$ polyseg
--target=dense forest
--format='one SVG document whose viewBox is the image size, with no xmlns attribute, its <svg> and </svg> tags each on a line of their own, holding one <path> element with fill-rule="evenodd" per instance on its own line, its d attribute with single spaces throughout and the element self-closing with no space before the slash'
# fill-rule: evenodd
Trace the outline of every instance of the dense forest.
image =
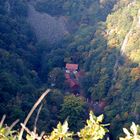
<svg viewBox="0 0 140 140">
<path fill-rule="evenodd" d="M 105 118 L 105 123 L 109 123 L 110 137 L 114 139 L 122 135 L 122 127 L 128 128 L 132 122 L 140 123 L 140 37 L 140 0 L 35 0 L 1 0 L 0 3 L 0 119 L 5 113 L 7 116 L 7 123 L 10 123 L 19 118 L 22 122 L 31 108 L 42 92 L 49 88 L 52 90 L 42 103 L 42 108 L 38 122 L 38 129 L 41 131 L 46 129 L 48 133 L 57 125 L 58 121 L 63 121 L 68 118 L 70 130 L 77 131 L 83 127 L 88 116 L 90 110 L 93 110 L 96 115 L 104 114 Z M 79 66 L 77 82 L 79 87 L 74 89 L 69 85 L 65 74 L 66 64 L 75 64 Z M 37 113 L 36 111 L 28 125 L 33 124 Z"/>
</svg>

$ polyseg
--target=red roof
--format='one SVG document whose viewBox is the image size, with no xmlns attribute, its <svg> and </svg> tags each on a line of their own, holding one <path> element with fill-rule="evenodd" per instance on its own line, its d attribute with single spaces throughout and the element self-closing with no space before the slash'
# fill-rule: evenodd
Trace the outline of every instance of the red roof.
<svg viewBox="0 0 140 140">
<path fill-rule="evenodd" d="M 78 68 L 78 64 L 71 64 L 67 63 L 66 66 L 67 69 L 70 70 L 77 70 Z"/>
<path fill-rule="evenodd" d="M 70 79 L 70 75 L 66 73 L 65 76 L 66 79 Z"/>
<path fill-rule="evenodd" d="M 68 82 L 70 87 L 72 88 L 75 87 L 79 87 L 79 83 L 78 85 L 77 81 L 69 79 L 66 81 Z"/>
</svg>

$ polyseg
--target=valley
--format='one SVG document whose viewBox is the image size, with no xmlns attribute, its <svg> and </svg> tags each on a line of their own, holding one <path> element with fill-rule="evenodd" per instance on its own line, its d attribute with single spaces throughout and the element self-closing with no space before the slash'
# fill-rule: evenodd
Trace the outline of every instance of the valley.
<svg viewBox="0 0 140 140">
<path fill-rule="evenodd" d="M 114 140 L 121 136 L 123 127 L 129 127 L 132 122 L 139 123 L 140 119 L 140 106 L 139 102 L 140 96 L 140 37 L 139 15 L 140 4 L 139 0 L 70 0 L 51 0 L 53 1 L 46 0 L 28 1 L 16 0 L 6 1 L 2 0 L 0 3 L 0 77 L 0 118 L 3 114 L 7 114 L 7 122 L 8 124 L 19 118 L 22 122 L 35 102 L 46 89 L 52 89 L 48 95 L 42 102 L 42 109 L 37 124 L 39 133 L 45 130 L 50 133 L 60 120 L 62 122 L 68 117 L 69 126 L 72 131 L 76 132 L 83 128 L 89 113 L 91 109 L 97 116 L 103 113 L 105 117 L 104 123 L 110 123 L 110 126 L 108 126 L 110 139 Z M 37 109 L 33 115 L 28 125 L 31 129 L 37 114 Z"/>
</svg>

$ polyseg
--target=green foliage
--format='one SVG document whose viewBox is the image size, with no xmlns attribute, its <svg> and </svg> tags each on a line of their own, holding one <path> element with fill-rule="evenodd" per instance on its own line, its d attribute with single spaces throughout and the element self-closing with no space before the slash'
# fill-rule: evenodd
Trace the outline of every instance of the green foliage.
<svg viewBox="0 0 140 140">
<path fill-rule="evenodd" d="M 10 127 L 8 126 L 4 126 L 4 123 L 5 117 L 4 115 L 0 123 L 0 140 L 18 140 L 18 132 L 14 130 L 12 130 L 14 126 L 17 122 L 14 122 Z"/>
<path fill-rule="evenodd" d="M 45 12 L 53 16 L 63 15 L 66 16 L 70 17 L 70 20 L 78 22 L 87 23 L 92 22 L 92 23 L 96 22 L 100 19 L 104 19 L 104 18 L 108 12 L 110 7 L 111 6 L 113 5 L 113 1 L 106 2 L 105 6 L 102 5 L 98 0 L 76 0 L 78 1 L 73 0 L 69 1 L 70 0 L 58 0 L 60 1 L 54 0 L 51 1 L 47 0 L 42 0 L 36 3 L 36 9 L 41 12 Z M 101 4 L 102 6 L 102 8 L 101 9 Z M 102 16 L 101 14 L 102 12 Z"/>
<path fill-rule="evenodd" d="M 85 116 L 86 112 L 86 105 L 84 100 L 80 97 L 75 97 L 74 95 L 70 95 L 65 97 L 64 98 L 64 104 L 63 102 L 62 107 L 60 111 L 60 119 L 63 120 L 68 117 L 69 124 L 70 128 L 71 129 L 75 131 L 76 131 L 83 126 L 83 120 L 85 119 L 86 115 Z"/>
<path fill-rule="evenodd" d="M 12 16 L 16 17 L 14 16 L 18 16 L 22 17 L 20 16 L 26 17 L 28 14 L 28 8 L 26 3 L 21 0 L 13 0 L 15 1 L 11 1 L 10 3 L 12 7 L 11 10 L 12 10 L 11 15 L 12 13 Z"/>
<path fill-rule="evenodd" d="M 96 140 L 103 139 L 103 138 L 107 132 L 110 132 L 104 127 L 108 125 L 101 124 L 103 120 L 103 115 L 101 115 L 97 117 L 92 113 L 94 112 L 90 112 L 90 118 L 91 119 L 87 120 L 87 124 L 84 128 L 79 131 L 81 132 L 78 132 L 78 136 L 80 137 L 80 140 Z"/>
<path fill-rule="evenodd" d="M 120 137 L 120 140 L 139 140 L 140 138 L 140 126 L 135 124 L 134 122 L 133 122 L 130 128 L 130 131 L 125 128 L 123 128 L 123 130 L 126 136 L 123 138 L 124 137 Z"/>
<path fill-rule="evenodd" d="M 134 2 L 130 0 L 124 1 L 126 0 L 121 0 L 123 1 L 117 1 L 117 2 L 114 6 L 114 12 L 113 12 L 109 15 L 108 15 L 106 23 L 108 32 L 107 35 L 107 41 L 108 47 L 114 49 L 114 50 L 118 49 L 120 54 L 124 54 L 121 56 L 116 53 L 116 65 L 118 60 L 118 68 L 114 67 L 114 74 L 116 74 L 116 79 L 111 80 L 112 82 L 112 86 L 108 94 L 108 98 L 111 102 L 105 109 L 105 113 L 110 121 L 111 123 L 111 131 L 113 131 L 113 135 L 116 137 L 121 132 L 120 128 L 125 124 L 126 125 L 130 123 L 130 121 L 138 120 L 137 119 L 138 109 L 139 103 L 138 99 L 135 95 L 139 96 L 139 93 L 138 95 L 140 89 L 138 88 L 139 84 L 138 85 L 139 77 L 139 57 L 137 54 L 139 51 L 139 30 L 137 25 L 140 23 L 138 22 L 139 16 L 139 11 L 140 5 L 139 1 Z M 132 112 L 126 117 L 124 117 L 126 113 L 127 112 Z M 122 46 L 124 43 L 124 53 L 122 53 Z M 119 126 L 118 124 L 119 121 Z"/>
<path fill-rule="evenodd" d="M 1 128 L 0 131 L 0 139 L 3 140 L 16 140 L 17 139 L 15 135 L 14 137 L 14 135 L 16 131 L 11 131 L 9 132 L 8 128 Z"/>
<path fill-rule="evenodd" d="M 140 2 L 138 1 L 137 1 L 134 3 L 130 1 L 127 1 L 125 6 L 124 2 L 125 4 L 124 0 L 123 2 L 119 2 L 113 7 L 117 7 L 118 5 L 118 9 L 115 12 L 108 16 L 107 20 L 108 36 L 108 43 L 109 47 L 115 47 L 120 48 L 124 42 L 124 40 L 126 40 L 125 45 L 125 55 L 133 61 L 131 62 L 135 62 L 139 64 L 140 60 L 138 53 L 139 53 L 139 45 L 138 45 L 140 41 L 139 39 L 139 35 L 140 33 L 137 25 L 139 25 L 139 14 Z M 131 37 L 129 34 L 131 30 Z M 127 36 L 127 40 L 126 38 Z M 134 6 L 131 6 L 132 5 Z"/>
<path fill-rule="evenodd" d="M 74 132 L 69 132 L 68 122 L 66 121 L 62 124 L 59 122 L 56 129 L 55 127 L 49 136 L 49 134 L 45 134 L 43 137 L 44 140 L 61 140 L 59 139 L 68 140 L 73 140 L 74 137 L 78 135 L 81 140 L 98 140 L 103 138 L 106 132 L 108 132 L 108 130 L 104 127 L 108 125 L 101 124 L 103 120 L 103 115 L 101 115 L 98 117 L 95 116 L 91 110 L 90 114 L 90 118 L 91 119 L 87 120 L 87 124 L 81 131 L 76 134 L 72 133 Z M 1 125 L 0 128 L 0 139 L 3 140 L 18 140 L 18 133 L 15 131 L 13 131 L 9 128 L 11 127 L 5 127 Z M 37 139 L 35 140 L 40 140 L 41 137 L 37 134 L 34 132 L 30 132 L 30 130 L 24 126 L 27 133 L 26 139 L 28 140 L 32 140 Z"/>
<path fill-rule="evenodd" d="M 34 34 L 32 30 L 26 21 L 27 12 L 27 4 L 29 3 L 21 0 L 13 0 L 9 1 L 9 12 L 5 5 L 5 1 L 1 0 L 0 3 L 0 8 L 1 12 L 0 19 L 1 20 L 0 27 L 1 34 L 0 35 L 0 60 L 1 58 L 0 67 L 1 67 L 0 74 L 0 93 L 1 97 L 0 102 L 1 107 L 0 114 L 8 112 L 9 116 L 9 122 L 17 118 L 23 119 L 23 117 L 27 112 L 27 110 L 31 107 L 32 103 L 38 95 L 37 89 L 50 86 L 54 81 L 56 86 L 52 88 L 56 88 L 62 93 L 57 93 L 50 96 L 50 101 L 46 103 L 44 100 L 45 107 L 48 109 L 43 109 L 43 113 L 41 115 L 42 120 L 40 124 L 44 124 L 43 115 L 48 119 L 45 120 L 51 119 L 48 125 L 42 125 L 39 127 L 47 127 L 47 131 L 48 130 L 57 123 L 58 114 L 61 114 L 60 110 L 65 113 L 59 118 L 64 119 L 68 116 L 71 116 L 71 113 L 72 111 L 67 113 L 63 108 L 63 97 L 66 89 L 65 84 L 63 72 L 63 68 L 65 67 L 65 63 L 69 62 L 73 63 L 77 63 L 80 65 L 80 69 L 87 65 L 89 66 L 85 68 L 89 71 L 93 71 L 95 68 L 95 73 L 93 74 L 90 73 L 91 77 L 90 83 L 96 82 L 96 78 L 92 78 L 98 71 L 99 76 L 97 65 L 100 61 L 101 57 L 99 57 L 102 47 L 98 48 L 97 46 L 90 45 L 93 38 L 95 35 L 96 37 L 100 34 L 100 29 L 99 29 L 97 33 L 96 28 L 102 28 L 102 26 L 97 25 L 97 22 L 103 19 L 105 19 L 107 14 L 110 10 L 113 5 L 112 0 L 109 3 L 104 1 L 100 2 L 97 0 L 77 0 L 79 1 L 71 0 L 73 1 L 65 0 L 53 0 L 51 1 L 47 0 L 43 0 L 37 1 L 36 8 L 40 11 L 46 12 L 51 15 L 56 16 L 65 16 L 65 19 L 68 20 L 68 27 L 70 31 L 71 35 L 68 36 L 55 44 L 51 44 L 47 42 L 37 42 Z M 70 123 L 70 128 L 76 125 L 77 129 L 83 126 L 83 123 L 87 115 L 84 115 L 86 109 L 85 102 L 79 99 L 75 101 L 80 103 L 73 106 L 73 102 L 68 106 L 73 110 L 72 117 L 75 121 L 74 123 L 70 117 L 70 120 L 73 124 Z M 96 59 L 98 60 L 95 66 L 91 65 L 88 65 L 87 60 L 90 55 L 93 51 L 92 47 L 97 49 L 94 54 L 98 54 L 94 57 L 90 57 L 92 65 Z M 89 87 L 94 85 L 87 83 L 85 93 L 91 93 L 86 91 L 88 91 Z M 75 123 L 78 119 L 80 115 L 80 119 L 79 123 Z M 99 43 L 103 39 L 101 36 L 100 40 L 97 39 Z M 51 112 L 55 112 L 55 115 L 51 115 Z M 104 44 L 103 40 L 101 44 Z M 90 98 L 90 95 L 86 96 Z M 92 69 L 87 68 L 91 67 Z"/>
<path fill-rule="evenodd" d="M 17 138 L 17 137 L 13 135 L 17 132 L 15 131 L 9 131 L 9 127 L 1 127 L 0 130 L 0 139 L 3 140 L 16 140 Z"/>
<path fill-rule="evenodd" d="M 7 111 L 9 123 L 13 121 L 18 118 L 23 119 L 25 114 L 26 114 L 31 102 L 34 101 L 37 96 L 36 92 L 37 94 L 36 88 L 39 87 L 40 82 L 40 78 L 38 77 L 34 63 L 36 57 L 34 56 L 33 52 L 36 50 L 31 47 L 32 45 L 33 47 L 33 42 L 35 42 L 35 36 L 32 30 L 26 20 L 25 17 L 27 13 L 27 7 L 26 3 L 21 0 L 13 0 L 9 1 L 1 1 L 2 7 L 5 12 L 0 14 L 0 69 L 0 97 L 1 95 L 0 104 L 1 108 L 0 110 L 0 114 L 5 114 Z M 10 9 L 5 9 L 7 4 L 7 7 Z M 26 99 L 26 105 L 24 104 Z M 34 70 L 34 75 L 33 73 Z M 28 95 L 29 97 L 26 96 Z M 29 102 L 30 99 L 30 104 Z"/>
<path fill-rule="evenodd" d="M 72 137 L 73 133 L 72 132 L 68 132 L 68 128 L 69 130 L 67 121 L 65 121 L 63 125 L 60 123 L 58 124 L 56 129 L 55 129 L 51 132 L 51 136 L 47 136 L 50 137 L 44 140 L 56 140 L 54 139 L 58 140 L 57 139 L 72 140 Z"/>
<path fill-rule="evenodd" d="M 63 11 L 62 7 L 64 2 L 64 0 L 56 1 L 58 0 L 48 1 L 50 0 L 46 0 L 44 1 L 40 1 L 36 4 L 36 8 L 37 10 L 49 13 L 51 15 L 58 15 L 62 13 Z"/>
<path fill-rule="evenodd" d="M 64 72 L 59 68 L 54 68 L 53 70 L 49 72 L 48 77 L 49 77 L 48 80 L 50 84 L 54 84 L 55 87 L 60 89 L 60 88 L 64 87 L 64 79 L 65 81 Z M 58 62 L 58 59 L 57 60 Z"/>
</svg>

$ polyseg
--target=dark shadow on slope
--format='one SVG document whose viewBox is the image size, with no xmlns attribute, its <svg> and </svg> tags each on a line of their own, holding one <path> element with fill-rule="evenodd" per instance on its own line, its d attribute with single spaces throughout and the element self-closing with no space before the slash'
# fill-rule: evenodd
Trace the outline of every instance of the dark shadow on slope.
<svg viewBox="0 0 140 140">
<path fill-rule="evenodd" d="M 28 4 L 28 17 L 27 21 L 30 23 L 34 30 L 39 41 L 46 40 L 51 43 L 53 44 L 54 43 L 60 40 L 65 36 L 69 34 L 69 33 L 66 27 L 67 20 L 66 18 L 61 16 L 62 17 L 53 17 L 46 13 L 39 13 L 39 12 L 35 10 L 34 6 L 29 3 Z"/>
</svg>

